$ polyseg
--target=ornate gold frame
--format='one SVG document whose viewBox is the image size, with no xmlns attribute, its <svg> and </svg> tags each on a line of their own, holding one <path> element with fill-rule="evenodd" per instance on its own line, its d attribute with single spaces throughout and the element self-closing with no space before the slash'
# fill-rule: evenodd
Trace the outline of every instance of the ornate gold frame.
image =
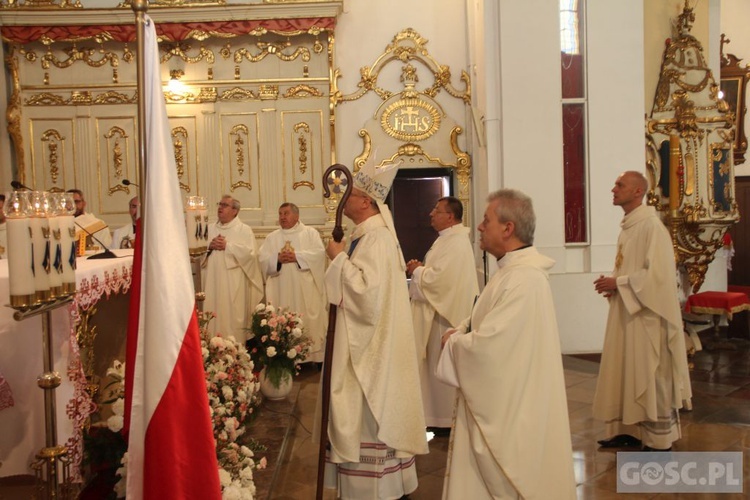
<svg viewBox="0 0 750 500">
<path fill-rule="evenodd" d="M 339 68 L 334 71 L 332 82 L 331 105 L 335 107 L 361 98 L 370 92 L 377 94 L 382 101 L 374 112 L 372 117 L 358 133 L 363 142 L 362 152 L 353 160 L 353 171 L 357 171 L 368 161 L 373 161 L 370 157 L 376 150 L 378 157 L 374 161 L 378 164 L 400 160 L 404 161 L 402 168 L 418 168 L 437 166 L 455 169 L 458 182 L 458 197 L 463 202 L 468 215 L 471 205 L 470 200 L 471 156 L 460 148 L 458 140 L 464 129 L 448 116 L 437 99 L 443 89 L 451 97 L 459 99 L 467 106 L 471 101 L 471 86 L 469 74 L 462 70 L 460 78 L 465 87 L 461 91 L 452 85 L 450 67 L 441 64 L 430 54 L 426 46 L 428 41 L 410 27 L 396 34 L 385 50 L 371 65 L 360 68 L 360 77 L 356 91 L 345 95 L 338 86 L 338 79 L 342 77 Z M 378 80 L 384 69 L 392 64 L 400 64 L 402 89 L 394 90 L 380 85 Z M 417 88 L 421 68 L 425 68 L 433 82 L 422 89 Z M 463 220 L 470 225 L 470 215 Z M 329 216 L 334 214 L 329 207 Z"/>
</svg>

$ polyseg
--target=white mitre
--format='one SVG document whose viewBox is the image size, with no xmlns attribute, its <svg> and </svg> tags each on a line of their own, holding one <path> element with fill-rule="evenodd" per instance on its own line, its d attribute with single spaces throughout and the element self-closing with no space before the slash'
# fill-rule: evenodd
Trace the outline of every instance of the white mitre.
<svg viewBox="0 0 750 500">
<path fill-rule="evenodd" d="M 374 160 L 375 154 L 371 155 L 372 161 L 366 162 L 355 175 L 353 181 L 353 186 L 368 194 L 372 198 L 374 199 L 387 226 L 394 238 L 400 250 L 400 244 L 395 229 L 393 218 L 388 206 L 385 202 L 402 161 L 397 163 L 391 162 L 386 162 L 381 165 L 376 165 Z M 401 258 L 402 267 L 405 271 L 405 264 L 402 253 Z"/>
</svg>

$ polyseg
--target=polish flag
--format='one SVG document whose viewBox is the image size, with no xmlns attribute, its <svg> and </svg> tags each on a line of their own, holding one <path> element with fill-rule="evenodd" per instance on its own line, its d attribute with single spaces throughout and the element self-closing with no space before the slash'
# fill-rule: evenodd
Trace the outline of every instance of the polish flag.
<svg viewBox="0 0 750 500">
<path fill-rule="evenodd" d="M 126 428 L 128 432 L 127 499 L 221 499 L 215 443 L 210 414 L 195 306 L 195 296 L 180 191 L 160 75 L 158 43 L 153 21 L 146 15 L 144 46 L 145 88 L 139 90 L 145 100 L 146 152 L 147 158 L 144 209 L 145 227 L 139 225 L 134 263 L 127 345 L 126 380 Z"/>
</svg>

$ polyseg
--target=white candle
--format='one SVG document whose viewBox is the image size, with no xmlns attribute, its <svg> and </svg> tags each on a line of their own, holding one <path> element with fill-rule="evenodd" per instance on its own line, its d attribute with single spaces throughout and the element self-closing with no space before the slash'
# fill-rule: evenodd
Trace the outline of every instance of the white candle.
<svg viewBox="0 0 750 500">
<path fill-rule="evenodd" d="M 62 285 L 64 294 L 69 295 L 75 293 L 76 287 L 75 271 L 76 261 L 76 244 L 74 216 L 66 214 L 57 217 L 60 229 L 60 233 L 61 237 L 60 244 L 62 252 L 62 262 L 63 266 L 62 277 Z"/>
<path fill-rule="evenodd" d="M 36 302 L 41 303 L 49 301 L 51 297 L 49 272 L 51 268 L 50 247 L 49 243 L 50 231 L 47 217 L 37 216 L 32 216 L 29 220 L 29 226 L 31 229 L 33 253 L 33 261 L 34 281 L 36 292 Z"/>
<path fill-rule="evenodd" d="M 8 245 L 7 252 L 8 257 L 9 277 L 10 303 L 11 307 L 27 307 L 33 304 L 36 289 L 32 267 L 31 240 L 29 228 L 29 218 L 25 217 L 15 218 L 8 217 L 6 223 Z"/>
<path fill-rule="evenodd" d="M 185 211 L 185 219 L 189 251 L 191 255 L 198 255 L 205 252 L 207 248 L 206 236 L 207 232 L 207 214 L 205 198 L 198 196 L 188 196 Z"/>
<path fill-rule="evenodd" d="M 55 215 L 48 218 L 49 229 L 50 239 L 49 237 L 50 251 L 50 266 L 49 281 L 52 299 L 65 296 L 62 285 L 62 276 L 63 270 L 61 240 L 61 231 L 59 223 L 59 217 Z"/>
</svg>

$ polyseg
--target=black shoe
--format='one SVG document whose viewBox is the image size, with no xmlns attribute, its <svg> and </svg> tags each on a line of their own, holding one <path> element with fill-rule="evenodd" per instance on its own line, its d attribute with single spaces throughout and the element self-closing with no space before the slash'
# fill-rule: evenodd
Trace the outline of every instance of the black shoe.
<svg viewBox="0 0 750 500">
<path fill-rule="evenodd" d="M 601 440 L 597 441 L 599 445 L 603 448 L 622 448 L 641 447 L 642 444 L 640 440 L 630 435 L 625 434 L 621 434 L 609 439 Z"/>
<path fill-rule="evenodd" d="M 672 447 L 671 447 L 664 449 L 660 449 L 649 447 L 651 446 L 644 445 L 642 449 L 642 451 L 647 452 L 668 452 L 672 451 Z"/>
</svg>

